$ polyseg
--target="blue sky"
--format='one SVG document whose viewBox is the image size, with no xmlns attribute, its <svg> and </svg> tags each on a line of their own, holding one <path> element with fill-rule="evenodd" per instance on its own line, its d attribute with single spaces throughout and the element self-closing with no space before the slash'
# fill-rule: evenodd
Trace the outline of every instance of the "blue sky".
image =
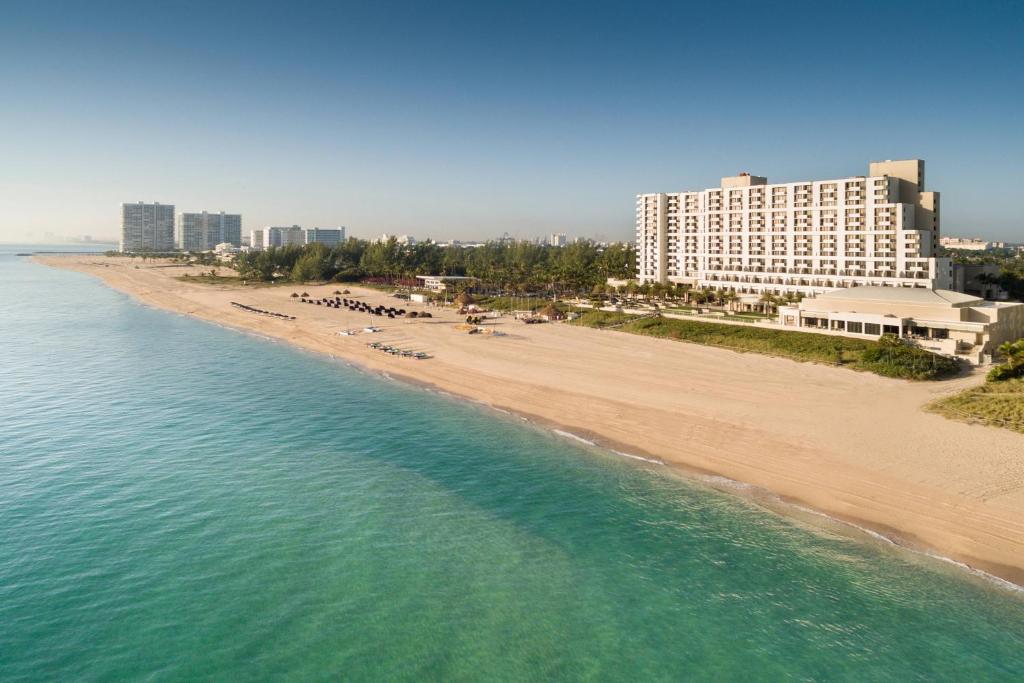
<svg viewBox="0 0 1024 683">
<path fill-rule="evenodd" d="M 172 202 L 181 210 L 241 211 L 245 230 L 267 224 L 345 225 L 358 237 L 393 231 L 438 239 L 567 233 L 616 239 L 631 238 L 635 193 L 714 187 L 721 176 L 745 170 L 780 181 L 864 174 L 871 159 L 925 157 L 928 186 L 943 193 L 943 232 L 1024 241 L 1020 185 L 1024 168 L 1024 5 L 1016 2 L 702 3 L 260 3 L 2 2 L 0 20 L 0 241 L 28 240 L 43 233 L 115 235 L 120 201 Z"/>
</svg>

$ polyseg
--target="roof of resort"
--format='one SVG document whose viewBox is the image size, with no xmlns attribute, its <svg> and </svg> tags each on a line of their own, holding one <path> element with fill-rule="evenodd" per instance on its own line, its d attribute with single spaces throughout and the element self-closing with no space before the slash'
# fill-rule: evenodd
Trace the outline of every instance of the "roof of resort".
<svg viewBox="0 0 1024 683">
<path fill-rule="evenodd" d="M 863 286 L 833 291 L 818 295 L 817 299 L 826 300 L 851 300 L 922 305 L 950 305 L 954 306 L 969 305 L 976 305 L 983 302 L 982 298 L 949 290 L 882 286 Z"/>
</svg>

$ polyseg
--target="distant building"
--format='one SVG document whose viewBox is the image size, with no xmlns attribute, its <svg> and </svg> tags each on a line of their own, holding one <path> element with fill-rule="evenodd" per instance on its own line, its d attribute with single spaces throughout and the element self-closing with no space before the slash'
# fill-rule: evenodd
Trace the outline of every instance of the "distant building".
<svg viewBox="0 0 1024 683">
<path fill-rule="evenodd" d="M 235 246 L 241 246 L 241 214 L 211 213 L 203 211 L 198 213 L 182 213 L 178 217 L 177 243 L 179 248 L 188 251 L 207 251 L 215 249 L 216 245 L 223 243 L 229 243 Z"/>
<path fill-rule="evenodd" d="M 266 248 L 266 231 L 263 229 L 257 229 L 250 232 L 249 245 L 251 249 L 260 250 Z"/>
<path fill-rule="evenodd" d="M 566 245 L 567 241 L 567 237 L 565 233 L 554 233 L 549 236 L 548 243 L 550 246 L 557 247 L 561 247 Z"/>
<path fill-rule="evenodd" d="M 941 246 L 948 249 L 952 249 L 976 251 L 982 251 L 995 248 L 1002 248 L 1006 246 L 1004 242 L 990 242 L 975 238 L 944 237 L 939 240 Z"/>
<path fill-rule="evenodd" d="M 305 230 L 305 244 L 322 243 L 331 246 L 335 246 L 344 241 L 346 230 L 344 226 L 328 229 L 320 228 L 313 228 Z"/>
<path fill-rule="evenodd" d="M 779 321 L 782 325 L 807 330 L 863 338 L 877 338 L 883 334 L 893 334 L 927 350 L 951 356 L 959 356 L 977 364 L 983 360 L 982 354 L 991 354 L 1002 342 L 1024 338 L 1024 304 L 986 301 L 976 296 L 946 290 L 899 287 L 866 286 L 833 291 L 803 300 L 797 305 L 779 307 Z"/>
<path fill-rule="evenodd" d="M 288 227 L 265 227 L 264 248 L 275 247 L 282 247 L 294 245 L 299 246 L 305 244 L 305 232 L 299 225 L 295 225 Z"/>
<path fill-rule="evenodd" d="M 371 243 L 378 244 L 386 243 L 392 239 L 395 239 L 398 244 L 404 246 L 411 246 L 417 244 L 417 239 L 411 235 L 393 235 L 386 233 L 382 233 L 381 235 L 371 241 Z"/>
<path fill-rule="evenodd" d="M 175 250 L 175 234 L 174 205 L 138 202 L 121 204 L 122 215 L 120 251 L 125 252 L 147 251 L 164 252 Z"/>
</svg>

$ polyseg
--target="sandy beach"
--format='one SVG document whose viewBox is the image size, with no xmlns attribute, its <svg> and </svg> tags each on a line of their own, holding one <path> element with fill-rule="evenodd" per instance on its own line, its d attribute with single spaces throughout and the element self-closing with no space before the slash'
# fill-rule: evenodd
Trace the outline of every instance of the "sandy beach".
<svg viewBox="0 0 1024 683">
<path fill-rule="evenodd" d="M 627 334 L 554 324 L 528 326 L 505 317 L 487 324 L 504 335 L 469 335 L 454 328 L 462 319 L 454 311 L 431 308 L 433 319 L 373 319 L 383 332 L 339 337 L 338 330 L 363 327 L 370 321 L 367 315 L 300 303 L 289 294 L 304 291 L 318 297 L 346 287 L 361 300 L 423 311 L 424 305 L 396 301 L 383 292 L 346 285 L 255 287 L 187 283 L 176 278 L 200 269 L 94 255 L 35 257 L 44 264 L 88 273 L 147 304 L 285 341 L 310 350 L 345 358 L 360 365 L 521 414 L 620 451 L 662 461 L 685 470 L 712 473 L 777 494 L 780 498 L 881 533 L 899 544 L 939 554 L 1024 586 L 1024 436 L 1005 430 L 950 421 L 922 410 L 927 402 L 981 382 L 981 375 L 937 383 L 910 383 L 847 370 Z M 432 355 L 430 360 L 399 359 L 366 347 L 371 339 Z M 294 322 L 261 316 L 231 307 L 231 301 L 296 316 Z"/>
</svg>

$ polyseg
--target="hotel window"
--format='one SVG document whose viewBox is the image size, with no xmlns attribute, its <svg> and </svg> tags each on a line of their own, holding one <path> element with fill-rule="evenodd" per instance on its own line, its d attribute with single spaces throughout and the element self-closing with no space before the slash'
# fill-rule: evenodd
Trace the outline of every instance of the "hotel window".
<svg viewBox="0 0 1024 683">
<path fill-rule="evenodd" d="M 879 324 L 871 323 L 864 323 L 864 333 L 871 335 L 881 335 L 881 329 Z"/>
<path fill-rule="evenodd" d="M 847 323 L 847 331 L 853 333 L 862 333 L 863 326 L 861 322 L 855 322 L 851 321 Z"/>
</svg>

